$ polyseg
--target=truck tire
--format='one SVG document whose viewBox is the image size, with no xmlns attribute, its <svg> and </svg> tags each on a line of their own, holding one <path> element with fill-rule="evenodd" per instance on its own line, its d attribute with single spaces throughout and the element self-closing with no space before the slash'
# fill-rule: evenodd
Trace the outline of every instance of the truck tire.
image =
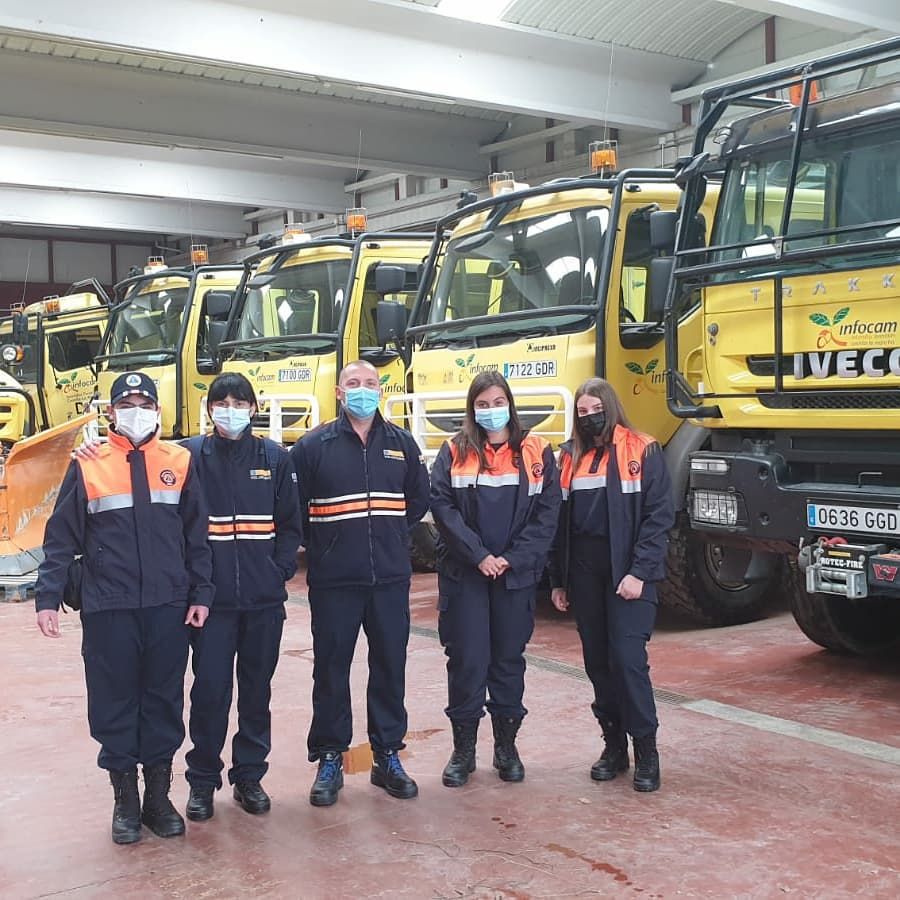
<svg viewBox="0 0 900 900">
<path fill-rule="evenodd" d="M 900 650 L 900 604 L 888 598 L 867 598 L 853 601 L 838 595 L 807 592 L 803 574 L 793 562 L 791 568 L 791 610 L 798 627 L 814 643 L 832 652 L 862 656 L 875 656 Z"/>
<path fill-rule="evenodd" d="M 429 522 L 420 522 L 411 530 L 410 541 L 410 555 L 413 571 L 430 573 L 436 571 L 436 544 L 438 532 L 435 526 Z"/>
<path fill-rule="evenodd" d="M 781 581 L 784 576 L 784 562 L 779 554 L 763 553 L 759 564 L 765 567 L 765 578 L 744 584 L 727 582 L 718 577 L 718 568 L 723 554 L 729 551 L 728 545 L 718 545 L 707 536 L 691 529 L 686 515 L 681 513 L 670 535 L 667 578 L 659 587 L 660 603 L 685 615 L 698 624 L 717 627 L 741 624 L 760 619 L 774 594 L 780 594 Z"/>
</svg>

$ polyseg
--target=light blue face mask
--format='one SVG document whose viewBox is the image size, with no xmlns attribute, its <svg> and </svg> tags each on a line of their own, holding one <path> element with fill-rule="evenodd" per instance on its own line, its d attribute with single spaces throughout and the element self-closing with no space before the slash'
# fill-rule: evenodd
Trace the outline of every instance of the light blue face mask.
<svg viewBox="0 0 900 900">
<path fill-rule="evenodd" d="M 345 389 L 345 405 L 348 412 L 354 417 L 360 419 L 366 419 L 372 417 L 378 409 L 380 398 L 380 391 L 365 387 Z"/>
<path fill-rule="evenodd" d="M 509 405 L 501 407 L 494 407 L 487 409 L 475 409 L 475 422 L 488 432 L 498 432 L 505 428 L 509 421 L 510 417 Z"/>
<path fill-rule="evenodd" d="M 214 407 L 212 413 L 212 419 L 217 430 L 223 437 L 233 440 L 239 438 L 250 424 L 251 418 L 251 410 L 231 407 Z"/>
</svg>

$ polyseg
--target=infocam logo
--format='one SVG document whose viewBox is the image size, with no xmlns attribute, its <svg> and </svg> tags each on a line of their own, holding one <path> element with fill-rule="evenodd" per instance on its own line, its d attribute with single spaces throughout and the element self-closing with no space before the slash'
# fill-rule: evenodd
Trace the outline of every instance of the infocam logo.
<svg viewBox="0 0 900 900">
<path fill-rule="evenodd" d="M 637 377 L 632 389 L 634 395 L 640 394 L 645 388 L 656 393 L 665 384 L 664 372 L 658 370 L 659 358 L 655 358 L 648 361 L 645 367 L 634 361 L 625 362 L 625 368 Z"/>
<path fill-rule="evenodd" d="M 832 319 L 826 314 L 819 312 L 814 313 L 809 316 L 811 322 L 822 328 L 817 337 L 817 349 L 822 349 L 832 343 L 838 346 L 847 346 L 847 342 L 839 340 L 834 333 L 834 329 L 850 314 L 850 307 L 846 307 L 837 311 Z"/>
<path fill-rule="evenodd" d="M 844 307 L 836 312 L 832 318 L 821 312 L 812 313 L 809 317 L 810 321 L 821 328 L 817 338 L 817 349 L 822 349 L 832 344 L 841 347 L 848 346 L 849 341 L 840 338 L 857 338 L 855 344 L 866 343 L 866 339 L 872 336 L 895 335 L 898 331 L 898 322 L 894 320 L 886 320 L 870 322 L 865 322 L 858 319 L 851 321 L 847 321 L 851 311 L 851 307 Z"/>
</svg>

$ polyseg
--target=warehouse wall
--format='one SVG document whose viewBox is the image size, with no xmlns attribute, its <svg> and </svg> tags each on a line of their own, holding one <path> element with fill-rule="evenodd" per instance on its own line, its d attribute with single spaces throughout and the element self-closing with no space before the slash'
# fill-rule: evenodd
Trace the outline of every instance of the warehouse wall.
<svg viewBox="0 0 900 900">
<path fill-rule="evenodd" d="M 50 294 L 63 294 L 73 282 L 94 277 L 110 292 L 114 283 L 127 275 L 129 268 L 134 265 L 142 267 L 152 252 L 152 245 L 63 239 L 40 238 L 0 235 L 0 310 L 8 310 L 11 303 L 35 301 Z"/>
</svg>

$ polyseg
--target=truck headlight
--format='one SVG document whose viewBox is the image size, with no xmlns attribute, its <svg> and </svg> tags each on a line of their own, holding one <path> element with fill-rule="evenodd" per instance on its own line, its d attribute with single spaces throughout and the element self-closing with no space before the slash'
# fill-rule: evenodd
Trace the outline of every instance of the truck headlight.
<svg viewBox="0 0 900 900">
<path fill-rule="evenodd" d="M 692 495 L 692 519 L 699 522 L 728 526 L 736 526 L 738 519 L 738 497 L 735 493 L 703 490 L 693 490 Z"/>
</svg>

